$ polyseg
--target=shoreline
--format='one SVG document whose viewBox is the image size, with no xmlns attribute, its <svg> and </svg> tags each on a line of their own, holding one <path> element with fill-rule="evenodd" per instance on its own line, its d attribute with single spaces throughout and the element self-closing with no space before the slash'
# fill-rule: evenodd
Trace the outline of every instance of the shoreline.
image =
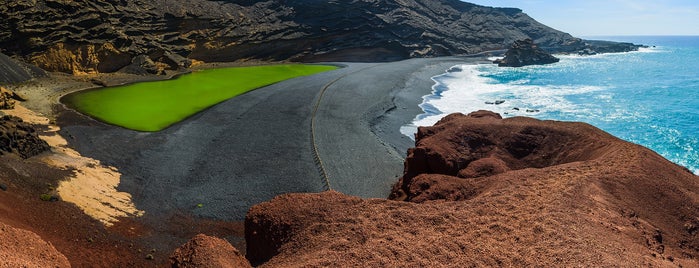
<svg viewBox="0 0 699 268">
<path fill-rule="evenodd" d="M 201 192 L 229 189 L 228 180 L 239 178 L 251 183 L 262 177 L 285 178 L 279 172 L 263 170 L 282 165 L 295 182 L 249 190 L 247 195 L 220 193 L 224 196 L 237 195 L 232 206 L 226 198 L 216 198 L 216 208 L 194 209 L 186 204 L 206 203 L 206 198 L 200 194 L 183 198 L 166 211 L 178 211 L 182 209 L 203 217 L 225 220 L 242 220 L 249 206 L 270 199 L 279 194 L 291 192 L 318 192 L 323 190 L 317 169 L 309 151 L 312 142 L 317 143 L 318 156 L 327 164 L 326 168 L 335 190 L 356 196 L 387 198 L 391 185 L 401 176 L 406 150 L 414 145 L 414 141 L 400 132 L 400 127 L 411 122 L 422 110 L 418 107 L 423 96 L 430 93 L 434 82 L 431 78 L 444 72 L 454 65 L 485 63 L 484 55 L 434 58 L 420 58 L 388 63 L 319 63 L 344 67 L 324 74 L 292 79 L 255 90 L 225 101 L 158 132 L 152 133 L 134 131 L 104 123 L 70 109 L 59 101 L 62 97 L 75 92 L 97 88 L 93 81 L 97 79 L 108 85 L 120 85 L 140 82 L 170 79 L 187 72 L 170 73 L 166 76 L 137 76 L 125 74 L 90 75 L 73 77 L 54 73 L 48 78 L 28 82 L 11 88 L 28 99 L 22 105 L 48 119 L 49 124 L 59 129 L 55 135 L 65 137 L 66 147 L 79 153 L 87 158 L 96 160 L 122 174 L 121 180 L 114 184 L 118 191 L 131 194 L 138 209 L 146 211 L 160 207 L 149 196 L 163 196 L 165 189 L 152 192 L 143 189 L 154 183 L 174 184 L 171 177 L 179 177 L 170 190 L 189 192 L 181 188 L 193 177 L 215 177 L 213 185 L 209 185 L 204 181 L 196 188 L 209 189 Z M 250 172 L 245 162 L 233 165 L 232 171 L 221 170 L 221 166 L 230 166 L 231 155 L 243 155 L 252 150 L 249 144 L 263 144 L 252 152 L 250 158 L 258 160 L 250 164 L 259 170 Z M 312 104 L 318 102 L 318 138 L 312 141 L 306 140 Z M 271 121 L 255 128 L 241 140 L 224 134 L 262 122 Z M 239 63 L 214 63 L 197 65 L 195 70 L 244 66 Z M 270 118 L 286 107 L 292 105 L 295 112 L 285 115 L 283 122 Z M 271 135 L 265 134 L 291 129 L 294 135 Z M 270 154 L 293 152 L 279 159 L 269 159 Z M 226 113 L 229 123 L 221 125 L 220 113 Z M 234 143 L 233 148 L 226 149 L 214 143 Z M 168 142 L 172 140 L 192 145 L 185 148 Z M 318 91 L 322 86 L 328 89 L 321 100 Z M 218 159 L 207 165 L 196 164 L 211 158 Z M 213 156 L 203 148 L 217 147 Z M 185 162 L 171 161 L 173 156 L 189 160 Z M 269 99 L 279 100 L 274 105 Z M 152 183 L 147 178 L 157 177 Z M 218 175 L 209 173 L 218 169 Z M 201 137 L 211 137 L 207 142 Z M 179 166 L 170 170 L 169 165 Z"/>
<path fill-rule="evenodd" d="M 420 112 L 421 97 L 431 91 L 432 82 L 431 77 L 442 73 L 453 65 L 479 62 L 482 58 L 450 57 L 442 58 L 414 59 L 389 63 L 337 63 L 348 67 L 312 76 L 295 78 L 249 92 L 223 102 L 159 132 L 143 133 L 103 124 L 68 109 L 58 110 L 58 123 L 62 126 L 61 135 L 71 137 L 70 146 L 85 155 L 117 168 L 123 175 L 119 190 L 132 194 L 137 208 L 149 212 L 185 210 L 199 216 L 224 220 L 241 220 L 251 205 L 268 200 L 281 193 L 294 192 L 318 192 L 324 189 L 312 156 L 309 130 L 311 109 L 322 87 L 337 79 L 328 89 L 320 104 L 317 120 L 319 155 L 326 165 L 335 190 L 364 197 L 386 197 L 391 186 L 402 173 L 406 149 L 412 146 L 412 140 L 400 133 L 400 126 L 410 122 Z M 195 208 L 198 203 L 204 203 L 204 208 Z M 368 159 L 374 163 L 364 167 Z M 347 98 L 348 93 L 359 98 Z M 349 139 L 347 133 L 357 134 Z M 377 66 L 372 69 L 362 70 L 370 66 Z M 264 146 L 251 147 L 251 143 Z"/>
<path fill-rule="evenodd" d="M 148 237 L 138 239 L 138 243 L 152 246 L 165 255 L 188 238 L 173 232 L 173 227 L 183 223 L 177 220 L 183 215 L 194 225 L 212 222 L 222 226 L 239 224 L 251 206 L 268 200 L 280 194 L 294 192 L 320 192 L 325 189 L 313 157 L 310 135 L 310 117 L 313 105 L 318 101 L 320 89 L 328 85 L 327 92 L 320 101 L 317 119 L 319 155 L 327 165 L 334 189 L 357 196 L 386 198 L 391 186 L 402 173 L 406 149 L 414 143 L 400 132 L 400 126 L 411 121 L 420 112 L 421 97 L 430 92 L 433 83 L 431 77 L 442 73 L 453 65 L 479 62 L 482 58 L 450 57 L 416 59 L 386 63 L 340 63 L 344 68 L 311 76 L 294 78 L 246 93 L 218 104 L 164 130 L 154 133 L 143 133 L 105 124 L 66 108 L 58 100 L 61 93 L 78 91 L 80 86 L 93 86 L 88 79 L 59 76 L 59 83 L 31 81 L 38 84 L 36 88 L 19 92 L 30 92 L 26 107 L 49 118 L 49 125 L 61 127 L 57 133 L 67 141 L 66 147 L 79 153 L 82 157 L 95 160 L 121 174 L 114 191 L 130 194 L 135 209 L 145 212 L 144 216 L 121 218 L 114 226 L 142 226 L 149 233 Z M 242 237 L 230 233 L 227 239 L 241 243 Z M 55 86 L 50 89 L 41 83 Z"/>
</svg>

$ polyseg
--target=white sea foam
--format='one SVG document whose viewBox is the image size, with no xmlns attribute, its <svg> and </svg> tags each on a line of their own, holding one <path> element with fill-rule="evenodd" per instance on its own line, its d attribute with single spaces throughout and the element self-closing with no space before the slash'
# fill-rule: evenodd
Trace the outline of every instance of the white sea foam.
<svg viewBox="0 0 699 268">
<path fill-rule="evenodd" d="M 502 59 L 505 57 L 500 56 L 496 57 L 494 56 L 492 57 L 488 57 L 487 60 L 492 62 L 493 61 Z"/>
<path fill-rule="evenodd" d="M 417 116 L 412 123 L 401 128 L 401 133 L 412 138 L 418 126 L 431 126 L 446 115 L 453 113 L 468 113 L 479 110 L 490 110 L 501 114 L 506 117 L 513 116 L 535 116 L 543 113 L 582 114 L 590 115 L 597 113 L 588 107 L 584 107 L 567 100 L 567 96 L 575 95 L 604 90 L 606 88 L 591 86 L 549 86 L 529 85 L 529 79 L 523 78 L 504 84 L 485 76 L 486 73 L 495 73 L 505 71 L 512 71 L 512 69 L 502 69 L 486 65 L 459 65 L 460 72 L 451 72 L 433 77 L 435 84 L 432 88 L 432 93 L 423 97 L 423 103 L 419 105 L 425 112 Z M 497 101 L 505 101 L 496 105 Z"/>
</svg>

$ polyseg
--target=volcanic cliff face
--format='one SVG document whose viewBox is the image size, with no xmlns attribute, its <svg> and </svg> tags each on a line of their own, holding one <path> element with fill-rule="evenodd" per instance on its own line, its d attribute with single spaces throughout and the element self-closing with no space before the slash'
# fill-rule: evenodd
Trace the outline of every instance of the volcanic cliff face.
<svg viewBox="0 0 699 268">
<path fill-rule="evenodd" d="M 170 69 L 188 66 L 191 62 L 184 58 L 206 61 L 232 61 L 252 59 L 272 60 L 319 61 L 337 60 L 352 61 L 372 61 L 393 60 L 416 57 L 464 54 L 505 48 L 516 40 L 530 38 L 542 47 L 563 51 L 575 51 L 585 48 L 585 42 L 539 23 L 517 9 L 484 7 L 455 0 L 373 0 L 329 1 L 311 0 L 287 1 L 279 0 L 257 1 L 239 0 L 219 1 L 197 0 L 189 1 L 157 0 L 153 1 L 135 0 L 34 0 L 5 1 L 0 7 L 0 52 L 20 57 L 47 70 L 77 73 L 92 72 L 113 72 L 129 65 L 136 56 L 144 55 Z"/>
<path fill-rule="evenodd" d="M 545 121 L 521 117 L 504 119 L 491 112 L 481 111 L 470 115 L 456 114 L 448 116 L 432 127 L 420 127 L 415 147 L 409 151 L 404 176 L 395 186 L 392 197 L 403 201 L 373 199 L 365 200 L 335 192 L 284 195 L 252 208 L 246 218 L 247 255 L 251 262 L 267 267 L 335 266 L 398 266 L 406 264 L 425 267 L 506 266 L 528 267 L 533 266 L 557 267 L 578 266 L 648 266 L 653 267 L 696 266 L 699 255 L 699 177 L 643 147 L 623 141 L 587 124 Z"/>
</svg>

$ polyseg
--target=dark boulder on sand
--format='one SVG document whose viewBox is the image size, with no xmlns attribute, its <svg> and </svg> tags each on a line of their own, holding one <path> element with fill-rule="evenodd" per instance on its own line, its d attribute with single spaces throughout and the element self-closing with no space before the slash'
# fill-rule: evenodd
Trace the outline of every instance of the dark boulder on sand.
<svg viewBox="0 0 699 268">
<path fill-rule="evenodd" d="M 39 138 L 38 133 L 35 128 L 31 125 L 22 121 L 20 118 L 11 116 L 0 116 L 0 156 L 4 153 L 13 153 L 25 159 L 37 155 L 50 149 L 50 148 L 46 141 Z"/>
<path fill-rule="evenodd" d="M 505 67 L 521 67 L 531 65 L 541 65 L 559 62 L 559 59 L 553 56 L 536 45 L 532 39 L 516 40 L 507 51 L 503 59 L 499 59 L 494 61 L 498 66 Z"/>
<path fill-rule="evenodd" d="M 362 199 L 331 191 L 317 194 L 286 194 L 251 208 L 246 218 L 247 257 L 254 263 L 266 267 L 335 266 L 380 266 L 389 267 L 407 265 L 428 267 L 449 266 L 454 267 L 477 266 L 557 267 L 576 266 L 639 266 L 658 267 L 699 265 L 699 177 L 648 149 L 616 138 L 588 124 L 548 121 L 519 117 L 503 119 L 496 113 L 481 111 L 469 115 L 453 114 L 443 119 L 434 126 L 418 128 L 416 148 L 411 149 L 405 163 L 405 174 L 395 186 L 392 198 L 402 200 Z"/>
</svg>

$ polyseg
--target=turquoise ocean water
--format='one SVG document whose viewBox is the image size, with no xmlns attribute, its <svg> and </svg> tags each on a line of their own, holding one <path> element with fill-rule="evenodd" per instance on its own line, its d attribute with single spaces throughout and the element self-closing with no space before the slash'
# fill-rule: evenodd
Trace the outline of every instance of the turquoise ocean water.
<svg viewBox="0 0 699 268">
<path fill-rule="evenodd" d="M 424 96 L 420 106 L 424 112 L 416 117 L 412 124 L 401 128 L 402 133 L 411 137 L 418 126 L 431 125 L 447 114 L 455 112 L 466 113 L 482 109 L 495 111 L 506 117 L 517 116 L 529 116 L 541 119 L 580 121 L 589 123 L 625 140 L 646 146 L 674 162 L 686 167 L 699 175 L 699 36 L 635 36 L 586 38 L 630 42 L 652 46 L 636 52 L 607 54 L 591 56 L 576 56 L 556 55 L 562 60 L 556 64 L 518 68 L 500 68 L 494 65 L 460 65 L 441 75 L 433 77 L 434 83 L 432 94 Z M 489 104 L 497 101 L 505 101 L 499 105 Z"/>
</svg>

